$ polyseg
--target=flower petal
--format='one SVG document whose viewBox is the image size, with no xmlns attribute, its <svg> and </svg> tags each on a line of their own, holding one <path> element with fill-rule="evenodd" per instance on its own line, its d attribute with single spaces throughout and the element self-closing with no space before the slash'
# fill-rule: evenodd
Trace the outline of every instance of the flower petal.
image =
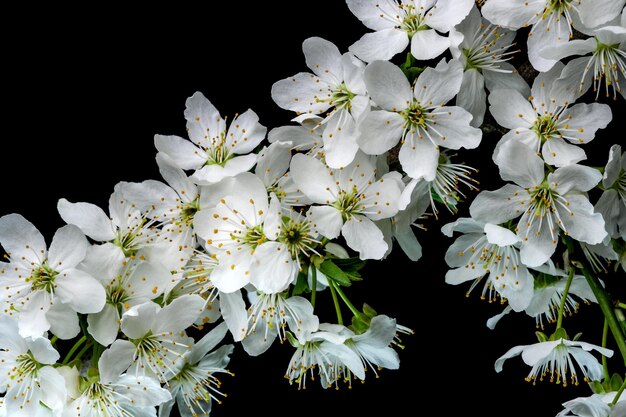
<svg viewBox="0 0 626 417">
<path fill-rule="evenodd" d="M 196 171 L 190 178 L 199 185 L 211 185 L 221 181 L 226 178 L 235 176 L 248 171 L 252 169 L 256 162 L 257 156 L 256 154 L 251 154 L 247 155 L 239 156 L 229 159 L 223 166 L 215 164 L 207 165 L 203 166 L 200 170 Z"/>
<path fill-rule="evenodd" d="M 104 346 L 108 346 L 116 340 L 119 330 L 119 324 L 120 318 L 116 306 L 106 303 L 101 312 L 89 314 L 87 318 L 88 327 L 88 331 L 93 338 L 100 344 Z"/>
<path fill-rule="evenodd" d="M 100 282 L 84 271 L 72 268 L 62 272 L 57 276 L 55 281 L 56 285 L 55 291 L 55 295 L 59 297 L 61 301 L 70 305 L 76 312 L 84 314 L 91 313 L 97 313 L 103 309 L 106 299 L 106 294 L 104 288 Z"/>
<path fill-rule="evenodd" d="M 519 237 L 514 233 L 510 230 L 500 226 L 490 223 L 486 223 L 484 229 L 487 239 L 491 244 L 495 244 L 501 247 L 510 246 L 520 241 Z"/>
<path fill-rule="evenodd" d="M 67 200 L 62 198 L 58 201 L 57 208 L 61 217 L 67 224 L 71 224 L 79 227 L 81 231 L 91 238 L 96 241 L 108 241 L 115 238 L 115 234 L 110 219 L 100 207 L 89 203 L 71 203 Z"/>
<path fill-rule="evenodd" d="M 343 222 L 341 214 L 336 208 L 329 206 L 311 206 L 307 212 L 307 216 L 315 233 L 321 234 L 329 239 L 333 239 L 339 236 Z"/>
<path fill-rule="evenodd" d="M 197 147 L 191 142 L 177 136 L 173 136 L 155 135 L 154 141 L 157 151 L 162 152 L 169 156 L 179 168 L 187 170 L 188 169 L 199 169 L 207 161 L 207 157 L 204 151 Z"/>
<path fill-rule="evenodd" d="M 154 334 L 178 333 L 186 329 L 192 325 L 200 314 L 203 312 L 206 301 L 201 296 L 193 294 L 187 294 L 177 298 L 169 304 L 165 306 L 157 312 L 154 325 L 152 328 Z"/>
<path fill-rule="evenodd" d="M 544 144 L 542 148 L 542 155 L 546 163 L 558 167 L 562 167 L 574 164 L 586 159 L 586 154 L 584 150 L 577 146 L 571 144 L 560 138 L 557 137 L 548 139 Z"/>
<path fill-rule="evenodd" d="M 156 156 L 156 161 L 161 175 L 168 184 L 179 196 L 183 203 L 189 203 L 195 200 L 198 194 L 197 186 L 190 180 L 182 169 L 178 167 L 170 157 L 163 153 L 159 152 Z"/>
<path fill-rule="evenodd" d="M 53 238 L 49 249 L 48 258 L 48 264 L 54 271 L 62 271 L 76 266 L 83 261 L 90 245 L 82 231 L 77 226 L 71 225 L 66 225 L 57 230 Z"/>
<path fill-rule="evenodd" d="M 537 114 L 528 100 L 521 95 L 518 91 L 509 89 L 499 89 L 491 92 L 489 96 L 490 112 L 499 124 L 506 128 L 513 129 L 524 127 L 531 127 L 537 118 Z"/>
<path fill-rule="evenodd" d="M 562 205 L 556 207 L 562 221 L 562 228 L 573 238 L 579 241 L 594 245 L 600 243 L 606 238 L 607 234 L 604 224 L 604 220 L 600 213 L 595 213 L 592 205 L 585 196 L 578 194 L 570 194 L 565 197 L 569 203 L 566 207 Z"/>
<path fill-rule="evenodd" d="M 29 350 L 35 360 L 41 364 L 50 365 L 55 364 L 60 358 L 59 354 L 48 339 L 44 337 L 35 337 L 26 341 Z"/>
<path fill-rule="evenodd" d="M 558 130 L 567 140 L 577 144 L 590 142 L 594 137 L 598 129 L 605 129 L 612 120 L 612 114 L 611 109 L 607 104 L 593 103 L 589 104 L 579 103 L 566 110 L 562 115 L 563 121 L 568 117 L 567 127 Z"/>
<path fill-rule="evenodd" d="M 556 347 L 562 343 L 563 339 L 560 340 L 544 342 L 537 343 L 526 347 L 522 353 L 522 358 L 526 364 L 530 366 L 534 366 L 538 363 L 546 358 Z"/>
<path fill-rule="evenodd" d="M 356 140 L 357 136 L 357 128 L 354 120 L 348 110 L 344 109 L 339 109 L 332 114 L 327 120 L 323 138 L 326 164 L 331 168 L 338 169 L 345 167 L 352 162 L 359 148 Z"/>
<path fill-rule="evenodd" d="M 508 184 L 503 187 L 494 191 L 483 191 L 477 195 L 470 207 L 470 212 L 472 217 L 478 220 L 496 224 L 500 224 L 520 216 L 527 207 L 529 198 L 528 193 L 522 188 L 512 184 Z"/>
<path fill-rule="evenodd" d="M 564 45 L 568 42 L 570 33 L 570 27 L 564 15 L 557 16 L 548 16 L 538 20 L 534 25 L 528 37 L 528 58 L 534 68 L 542 73 L 548 71 L 559 61 L 552 59 L 544 58 L 541 51 L 547 47 Z M 555 11 L 550 12 L 556 15 Z"/>
<path fill-rule="evenodd" d="M 0 218 L 0 244 L 13 261 L 23 262 L 26 267 L 30 268 L 31 264 L 39 265 L 45 260 L 47 248 L 43 235 L 36 229 L 34 225 L 19 214 L 9 214 Z"/>
<path fill-rule="evenodd" d="M 588 28 L 593 28 L 610 21 L 620 14 L 625 3 L 623 0 L 617 0 L 602 2 L 588 0 L 586 1 L 582 1 L 577 7 L 578 13 L 583 24 Z"/>
<path fill-rule="evenodd" d="M 413 100 L 410 83 L 400 68 L 390 62 L 384 61 L 375 61 L 368 65 L 365 70 L 364 77 L 366 86 L 372 100 L 380 107 L 386 110 L 397 112 L 407 108 Z"/>
<path fill-rule="evenodd" d="M 411 53 L 417 60 L 430 60 L 438 57 L 450 47 L 450 41 L 448 37 L 442 36 L 432 29 L 420 30 L 415 33 L 411 39 Z"/>
<path fill-rule="evenodd" d="M 80 327 L 78 317 L 75 311 L 68 305 L 55 300 L 55 302 L 46 314 L 46 317 L 50 323 L 50 332 L 62 340 L 68 340 L 77 336 L 80 332 Z"/>
<path fill-rule="evenodd" d="M 434 128 L 437 131 L 430 134 L 437 145 L 451 149 L 458 149 L 462 148 L 469 149 L 473 149 L 479 146 L 482 136 L 482 130 L 471 126 L 472 116 L 468 111 L 460 107 L 452 106 L 448 107 L 442 107 L 437 110 L 439 114 L 433 119 L 437 122 Z"/>
<path fill-rule="evenodd" d="M 299 73 L 294 76 L 278 81 L 272 86 L 271 95 L 276 104 L 282 108 L 299 113 L 308 114 L 321 114 L 330 108 L 329 102 L 332 96 L 332 92 L 329 86 L 318 77 L 309 73 Z"/>
<path fill-rule="evenodd" d="M 381 2 L 378 0 L 345 0 L 350 11 L 367 27 L 374 30 L 379 30 L 387 28 L 392 28 L 396 26 L 396 22 L 391 21 L 385 16 L 400 16 L 401 10 L 398 4 L 394 2 Z"/>
<path fill-rule="evenodd" d="M 196 92 L 186 100 L 186 107 L 184 112 L 184 116 L 187 121 L 187 129 L 190 139 L 197 144 L 208 148 L 213 144 L 211 139 L 218 138 L 225 130 L 225 122 L 214 105 L 200 92 Z"/>
<path fill-rule="evenodd" d="M 299 269 L 297 262 L 293 261 L 291 254 L 285 244 L 277 242 L 265 242 L 257 247 L 254 253 L 250 271 L 251 283 L 260 291 L 267 294 L 275 294 L 284 291 L 293 282 L 297 275 Z"/>
<path fill-rule="evenodd" d="M 253 151 L 265 137 L 268 129 L 259 123 L 259 116 L 252 110 L 250 109 L 234 118 L 229 127 L 225 140 L 225 145 L 230 152 L 237 154 L 247 154 Z"/>
<path fill-rule="evenodd" d="M 510 140 L 501 146 L 496 162 L 499 168 L 502 179 L 514 182 L 524 188 L 529 188 L 541 184 L 544 179 L 544 162 L 535 152 L 525 145 L 515 140 Z"/>
<path fill-rule="evenodd" d="M 315 203 L 327 204 L 334 201 L 337 193 L 337 185 L 327 166 L 321 161 L 310 156 L 298 154 L 292 158 L 290 172 L 293 179 L 299 190 L 302 192 Z"/>
<path fill-rule="evenodd" d="M 504 26 L 513 29 L 518 29 L 527 24 L 537 15 L 542 13 L 546 5 L 546 0 L 488 0 L 484 5 L 481 10 L 484 17 L 494 24 Z"/>
<path fill-rule="evenodd" d="M 105 384 L 108 384 L 115 381 L 129 368 L 133 361 L 133 357 L 136 350 L 135 345 L 129 341 L 118 339 L 107 349 L 102 354 L 98 362 L 98 368 L 100 372 L 100 381 Z"/>
<path fill-rule="evenodd" d="M 154 327 L 157 313 L 161 308 L 155 303 L 151 301 L 132 307 L 124 313 L 121 319 L 120 328 L 129 339 L 140 339 L 150 332 L 153 327 Z"/>
<path fill-rule="evenodd" d="M 312 37 L 307 39 L 303 43 L 303 50 L 307 66 L 321 79 L 331 85 L 339 85 L 343 80 L 343 73 L 342 56 L 338 48 L 331 42 L 319 37 Z"/>
<path fill-rule="evenodd" d="M 245 337 L 248 326 L 248 316 L 246 310 L 246 306 L 239 290 L 232 293 L 220 293 L 219 297 L 220 301 L 220 310 L 226 324 L 232 335 L 235 342 L 241 341 Z"/>
<path fill-rule="evenodd" d="M 435 68 L 428 67 L 420 74 L 415 83 L 414 88 L 414 96 L 421 105 L 426 106 L 442 106 L 454 98 L 459 91 L 463 80 L 463 66 L 460 61 L 454 59 L 447 62 L 443 58 Z"/>
<path fill-rule="evenodd" d="M 358 215 L 353 215 L 342 227 L 342 234 L 346 241 L 349 247 L 358 252 L 361 259 L 381 259 L 386 253 L 388 246 L 381 231 L 371 220 L 366 217 Z"/>
<path fill-rule="evenodd" d="M 439 159 L 439 152 L 438 147 L 434 145 L 431 141 L 410 131 L 407 135 L 399 153 L 399 160 L 403 169 L 410 178 L 417 179 L 423 179 L 426 181 L 434 181 Z"/>
<path fill-rule="evenodd" d="M 570 165 L 557 169 L 555 172 L 548 174 L 548 181 L 555 190 L 561 195 L 566 194 L 573 190 L 576 191 L 586 192 L 591 190 L 599 183 L 602 178 L 602 174 L 596 169 L 590 167 L 579 165 Z"/>
<path fill-rule="evenodd" d="M 394 28 L 389 28 L 373 32 L 364 34 L 360 39 L 350 46 L 349 51 L 365 62 L 373 62 L 378 60 L 387 61 L 394 57 L 397 54 L 404 51 L 409 43 L 409 38 L 406 32 L 402 30 Z"/>
<path fill-rule="evenodd" d="M 554 215 L 550 212 L 537 215 L 534 211 L 530 212 L 526 211 L 518 223 L 518 235 L 522 240 L 520 252 L 520 258 L 523 264 L 530 267 L 537 267 L 548 261 L 555 251 L 558 240 L 559 230 Z"/>
<path fill-rule="evenodd" d="M 482 124 L 486 110 L 486 103 L 485 78 L 477 69 L 471 69 L 463 72 L 463 80 L 458 94 L 456 100 L 456 104 L 472 114 L 472 119 L 471 126 L 478 127 Z"/>
<path fill-rule="evenodd" d="M 360 149 L 364 152 L 371 155 L 380 155 L 388 151 L 398 143 L 402 135 L 404 128 L 404 118 L 397 113 L 382 110 L 380 111 L 373 111 L 368 114 L 359 125 L 359 134 L 357 138 L 357 142 Z"/>
</svg>

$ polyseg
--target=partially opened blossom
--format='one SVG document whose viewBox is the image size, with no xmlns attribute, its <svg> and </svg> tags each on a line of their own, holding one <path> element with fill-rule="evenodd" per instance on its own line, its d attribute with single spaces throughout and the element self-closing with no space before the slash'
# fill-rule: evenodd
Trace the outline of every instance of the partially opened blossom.
<svg viewBox="0 0 626 417">
<path fill-rule="evenodd" d="M 475 6 L 465 19 L 452 30 L 450 36 L 451 41 L 450 50 L 454 58 L 460 60 L 464 67 L 463 79 L 460 90 L 456 99 L 456 104 L 470 112 L 473 116 L 471 126 L 478 127 L 482 124 L 486 108 L 486 90 L 492 91 L 499 88 L 515 89 L 525 97 L 530 94 L 529 87 L 513 66 L 508 62 L 517 51 L 512 50 L 514 44 L 515 32 L 491 24 L 482 17 Z"/>
<path fill-rule="evenodd" d="M 605 26 L 586 31 L 592 38 L 571 40 L 567 44 L 556 47 L 546 47 L 541 55 L 557 60 L 561 60 L 574 56 L 580 56 L 569 61 L 565 66 L 559 79 L 569 91 L 577 95 L 582 95 L 592 87 L 597 99 L 601 93 L 616 100 L 618 93 L 626 98 L 626 17 L 624 17 L 625 22 L 618 26 Z"/>
<path fill-rule="evenodd" d="M 621 407 L 626 406 L 626 397 L 620 396 L 616 405 L 612 404 L 616 394 L 616 391 L 602 394 L 594 394 L 588 397 L 579 397 L 563 403 L 564 410 L 559 413 L 556 417 L 619 417 L 618 411 L 624 412 L 626 409 Z"/>
<path fill-rule="evenodd" d="M 483 15 L 494 24 L 499 25 L 512 29 L 517 29 L 528 26 L 532 26 L 528 39 L 528 58 L 535 69 L 542 72 L 549 71 L 558 60 L 542 57 L 542 51 L 549 47 L 565 45 L 573 34 L 572 26 L 577 18 L 590 27 L 604 23 L 618 15 L 624 5 L 624 0 L 608 0 L 599 2 L 595 0 L 536 0 L 532 1 L 518 0 L 487 0 L 482 8 Z"/>
<path fill-rule="evenodd" d="M 234 349 L 234 345 L 226 345 L 213 350 L 223 339 L 227 331 L 226 325 L 222 323 L 208 333 L 192 346 L 182 359 L 176 365 L 177 371 L 168 382 L 168 388 L 172 396 L 172 400 L 161 405 L 159 412 L 159 417 L 169 417 L 174 404 L 177 403 L 179 411 L 182 416 L 209 416 L 214 401 L 221 403 L 220 397 L 225 396 L 220 390 L 221 382 L 216 375 L 223 374 L 231 374 L 226 368 L 230 360 L 230 355 Z"/>
<path fill-rule="evenodd" d="M 199 184 L 209 184 L 217 182 L 224 178 L 250 170 L 256 162 L 256 154 L 251 153 L 264 138 L 266 133 L 266 128 L 259 123 L 259 119 L 254 111 L 248 110 L 243 114 L 235 116 L 227 127 L 227 122 L 211 102 L 201 92 L 197 92 L 187 100 L 184 114 L 187 121 L 187 129 L 190 141 L 176 136 L 155 135 L 155 145 L 158 150 L 168 155 L 180 169 L 195 171 L 191 176 L 192 180 Z"/>
<path fill-rule="evenodd" d="M 551 71 L 537 76 L 533 84 L 530 99 L 524 97 L 517 91 L 509 89 L 500 89 L 492 92 L 489 97 L 490 111 L 499 124 L 511 130 L 503 136 L 496 148 L 493 159 L 496 160 L 500 148 L 505 142 L 513 141 L 524 143 L 536 152 L 541 154 L 546 163 L 559 167 L 579 162 L 586 159 L 586 154 L 578 145 L 583 145 L 593 140 L 597 131 L 606 127 L 612 119 L 612 113 L 609 105 L 597 103 L 569 105 L 574 96 L 566 91 L 557 80 L 563 66 L 557 63 Z"/>
<path fill-rule="evenodd" d="M 30 336 L 41 336 L 53 326 L 52 331 L 62 338 L 73 338 L 79 331 L 77 313 L 94 313 L 101 310 L 105 302 L 105 291 L 102 285 L 88 273 L 76 268 L 85 258 L 89 244 L 83 233 L 76 226 L 68 225 L 57 230 L 48 250 L 43 236 L 32 224 L 19 214 L 9 214 L 0 218 L 0 243 L 7 252 L 9 263 L 0 263 L 0 274 L 3 290 L 0 294 L 0 300 L 4 305 L 5 314 L 17 315 L 21 335 L 25 337 Z M 53 307 L 54 316 L 48 314 Z"/>
<path fill-rule="evenodd" d="M 307 64 L 313 73 L 300 73 L 275 83 L 272 88 L 272 98 L 280 107 L 305 115 L 324 115 L 318 123 L 324 124 L 323 135 L 324 150 L 327 163 L 334 168 L 340 168 L 350 163 L 359 149 L 356 142 L 357 130 L 357 123 L 368 110 L 370 105 L 363 78 L 364 65 L 349 54 L 342 55 L 334 44 L 321 38 L 313 37 L 304 41 L 303 49 Z"/>
<path fill-rule="evenodd" d="M 522 346 L 517 346 L 511 349 L 496 361 L 495 368 L 497 372 L 501 372 L 505 361 L 521 354 L 524 361 L 531 369 L 526 379 L 530 382 L 542 381 L 547 377 L 552 382 L 566 386 L 570 383 L 576 385 L 580 382 L 578 377 L 579 369 L 583 376 L 580 380 L 587 382 L 600 380 L 603 375 L 602 366 L 599 362 L 590 352 L 594 350 L 607 357 L 614 355 L 612 350 L 580 341 L 573 341 L 561 338 L 557 340 L 541 342 L 532 345 Z M 573 364 L 578 364 L 578 370 Z"/>
<path fill-rule="evenodd" d="M 397 330 L 396 320 L 384 315 L 377 315 L 371 319 L 369 327 L 364 333 L 352 336 L 345 343 L 350 348 L 361 358 L 364 368 L 370 369 L 376 374 L 381 368 L 390 369 L 399 369 L 400 361 L 397 353 L 391 346 L 396 336 Z"/>
<path fill-rule="evenodd" d="M 18 331 L 18 322 L 13 318 L 1 315 L 0 320 L 0 393 L 4 394 L 6 415 L 13 417 L 31 417 L 60 416 L 65 405 L 67 393 L 63 377 L 53 366 L 59 359 L 59 354 L 51 344 L 49 340 L 43 337 L 29 337 L 23 338 Z"/>
<path fill-rule="evenodd" d="M 332 169 L 313 157 L 300 154 L 293 157 L 291 164 L 291 173 L 297 186 L 315 205 L 309 209 L 308 215 L 314 229 L 331 240 L 342 234 L 349 247 L 359 252 L 361 259 L 379 259 L 384 256 L 388 248 L 381 231 L 374 222 L 383 219 L 390 218 L 398 212 L 398 202 L 403 186 L 398 172 L 391 172 L 377 180 L 373 163 L 366 155 L 359 153 L 351 164 L 342 169 Z"/>
<path fill-rule="evenodd" d="M 106 417 L 152 416 L 156 415 L 155 407 L 171 400 L 171 393 L 166 389 L 162 388 L 158 380 L 149 376 L 125 372 L 132 362 L 133 350 L 125 349 L 124 345 L 114 345 L 104 351 L 98 361 L 99 378 L 89 378 L 80 396 L 67 405 L 63 417 Z"/>
<path fill-rule="evenodd" d="M 456 106 L 445 106 L 460 90 L 463 77 L 463 68 L 460 62 L 454 59 L 449 62 L 442 61 L 434 68 L 427 68 L 417 79 L 412 87 L 400 68 L 388 62 L 380 61 L 373 62 L 366 68 L 365 79 L 367 87 L 372 99 L 381 110 L 371 111 L 360 124 L 359 146 L 366 154 L 382 155 L 401 142 L 399 158 L 403 170 L 412 178 L 431 181 L 435 178 L 441 147 L 452 149 L 475 148 L 479 145 L 482 135 L 480 130 L 470 126 L 472 115 L 463 108 Z"/>
<path fill-rule="evenodd" d="M 520 258 L 522 263 L 528 266 L 535 267 L 544 264 L 554 253 L 561 232 L 565 233 L 573 239 L 590 244 L 601 243 L 607 235 L 602 217 L 599 213 L 595 213 L 592 205 L 584 194 L 595 186 L 602 177 L 599 171 L 589 167 L 577 165 L 569 165 L 558 169 L 545 176 L 543 160 L 531 149 L 518 141 L 511 140 L 501 146 L 497 162 L 501 177 L 505 180 L 512 181 L 516 184 L 508 184 L 496 191 L 483 191 L 475 198 L 470 207 L 471 216 L 477 220 L 499 224 L 520 217 L 515 231 L 521 240 Z"/>
<path fill-rule="evenodd" d="M 495 224 L 480 222 L 470 218 L 461 218 L 455 222 L 446 225 L 442 228 L 442 232 L 451 237 L 454 231 L 463 233 L 449 248 L 445 257 L 447 263 L 452 269 L 446 273 L 446 280 L 448 284 L 456 285 L 469 281 L 473 281 L 467 295 L 485 278 L 481 297 L 490 301 L 495 301 L 497 293 L 502 299 L 506 299 L 515 311 L 522 311 L 528 306 L 533 295 L 534 281 L 532 276 L 526 267 L 521 263 L 519 251 L 517 247 L 521 239 L 513 232 Z"/>
<path fill-rule="evenodd" d="M 626 153 L 622 153 L 620 145 L 613 145 L 610 150 L 609 159 L 605 168 L 602 180 L 602 184 L 604 191 L 595 206 L 596 211 L 602 214 L 605 222 L 607 231 L 610 237 L 615 239 L 619 237 L 626 240 Z"/>
<path fill-rule="evenodd" d="M 365 26 L 375 31 L 364 35 L 361 39 L 351 46 L 350 51 L 363 60 L 367 62 L 378 60 L 389 60 L 399 53 L 403 52 L 410 43 L 410 50 L 413 56 L 421 61 L 436 58 L 449 48 L 450 42 L 446 34 L 468 14 L 474 2 L 470 0 L 439 0 L 425 1 L 403 0 L 347 0 L 347 5 L 354 15 L 362 21 Z"/>
</svg>

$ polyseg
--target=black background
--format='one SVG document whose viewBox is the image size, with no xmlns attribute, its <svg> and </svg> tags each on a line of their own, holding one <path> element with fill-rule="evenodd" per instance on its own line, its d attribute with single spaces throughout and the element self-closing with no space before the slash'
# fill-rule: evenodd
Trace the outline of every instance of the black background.
<svg viewBox="0 0 626 417">
<path fill-rule="evenodd" d="M 321 36 L 336 43 L 343 52 L 367 30 L 349 11 L 342 1 L 295 2 L 282 0 L 269 2 L 213 4 L 204 10 L 194 3 L 136 12 L 103 9 L 74 20 L 64 16 L 65 10 L 24 10 L 24 15 L 4 16 L 19 22 L 20 31 L 3 30 L 2 118 L 0 173 L 2 188 L 0 215 L 18 211 L 36 224 L 49 240 L 62 222 L 56 212 L 56 200 L 89 201 L 106 208 L 109 195 L 116 182 L 159 178 L 154 159 L 153 134 L 185 134 L 184 100 L 196 91 L 202 91 L 225 116 L 253 108 L 268 128 L 287 124 L 292 114 L 279 109 L 270 98 L 271 83 L 306 69 L 300 45 L 308 36 Z M 427 221 L 428 231 L 418 235 L 424 247 L 424 258 L 417 263 L 408 262 L 399 250 L 384 262 L 371 262 L 364 271 L 365 281 L 348 290 L 355 304 L 366 302 L 416 331 L 415 336 L 406 338 L 400 371 L 382 371 L 378 380 L 370 372 L 365 384 L 346 389 L 326 391 L 311 383 L 306 391 L 297 391 L 283 376 L 293 349 L 277 344 L 264 356 L 249 359 L 238 346 L 229 367 L 237 376 L 223 378 L 223 388 L 230 396 L 212 412 L 216 417 L 251 411 L 268 415 L 353 415 L 373 413 L 374 407 L 396 415 L 440 415 L 525 416 L 553 416 L 560 410 L 560 402 L 588 393 L 586 387 L 564 388 L 545 383 L 534 387 L 523 380 L 529 369 L 517 358 L 506 363 L 503 374 L 495 374 L 493 361 L 514 345 L 535 343 L 533 319 L 507 316 L 494 332 L 487 329 L 484 322 L 504 307 L 479 300 L 479 287 L 469 299 L 465 297 L 466 286 L 454 288 L 443 283 L 446 267 L 442 258 L 451 241 L 440 234 L 439 228 L 453 217 L 446 216 L 438 222 Z M 477 176 L 486 190 L 501 186 L 490 156 L 499 135 L 486 136 L 479 150 L 460 152 L 465 161 L 481 170 Z M 571 334 L 584 328 L 586 341 L 599 343 L 601 328 L 596 308 L 584 306 L 581 314 L 565 323 Z M 592 144 L 590 165 L 603 166 L 610 145 L 624 137 L 616 120 L 611 131 L 604 131 Z M 333 309 L 327 293 L 318 300 L 328 318 Z M 24 41 L 24 33 L 35 37 L 33 42 Z"/>
</svg>

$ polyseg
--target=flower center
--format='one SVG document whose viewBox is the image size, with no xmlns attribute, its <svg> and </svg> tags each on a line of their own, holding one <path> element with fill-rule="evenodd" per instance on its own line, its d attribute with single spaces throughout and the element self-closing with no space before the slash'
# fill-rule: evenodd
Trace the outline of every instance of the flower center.
<svg viewBox="0 0 626 417">
<path fill-rule="evenodd" d="M 258 225 L 251 228 L 248 228 L 245 235 L 242 239 L 244 243 L 252 247 L 253 249 L 265 242 L 267 239 L 263 232 L 262 226 Z M 233 238 L 237 238 L 234 235 Z"/>
<path fill-rule="evenodd" d="M 122 397 L 122 395 L 116 393 L 111 387 L 102 384 L 98 382 L 94 382 L 86 389 L 85 396 L 90 400 L 86 403 L 91 407 L 92 410 L 96 410 L 104 416 L 109 417 L 132 417 L 133 415 L 123 407 L 118 404 L 117 396 Z"/>
<path fill-rule="evenodd" d="M 301 252 L 308 256 L 308 251 L 314 251 L 313 246 L 318 242 L 310 236 L 310 224 L 307 222 L 300 222 L 294 219 L 290 219 L 283 223 L 282 232 L 278 239 L 282 243 L 286 244 L 292 256 L 296 259 Z"/>
<path fill-rule="evenodd" d="M 42 290 L 52 294 L 56 286 L 55 283 L 55 279 L 58 273 L 51 268 L 45 263 L 44 263 L 33 271 L 30 277 L 26 279 L 26 282 L 31 282 L 31 290 L 34 291 Z"/>
<path fill-rule="evenodd" d="M 336 208 L 341 212 L 344 219 L 344 221 L 349 220 L 353 214 L 356 214 L 364 208 L 360 203 L 362 196 L 357 190 L 355 186 L 350 192 L 343 190 L 339 191 L 337 199 L 333 205 Z"/>
<path fill-rule="evenodd" d="M 596 48 L 593 54 L 594 65 L 590 62 L 586 67 L 583 73 L 583 81 L 588 71 L 592 69 L 594 73 L 593 82 L 594 91 L 600 94 L 602 78 L 604 79 L 606 92 L 606 96 L 609 97 L 609 91 L 612 87 L 614 99 L 617 95 L 617 92 L 621 92 L 621 88 L 618 77 L 626 75 L 626 52 L 619 49 L 619 44 L 608 45 L 603 43 L 596 38 Z"/>
<path fill-rule="evenodd" d="M 18 380 L 24 377 L 35 376 L 38 370 L 41 366 L 35 359 L 31 352 L 29 351 L 26 353 L 21 355 L 16 358 L 16 367 L 12 368 L 9 372 L 10 379 L 14 379 L 17 378 Z"/>
<path fill-rule="evenodd" d="M 116 307 L 119 311 L 120 315 L 122 314 L 121 307 L 125 305 L 129 297 L 124 287 L 124 283 L 122 277 L 118 276 L 111 284 L 106 287 L 106 291 L 107 303 Z"/>
<path fill-rule="evenodd" d="M 351 101 L 356 95 L 349 90 L 344 81 L 334 90 L 330 102 L 337 108 L 346 108 L 349 110 L 351 107 Z"/>
<path fill-rule="evenodd" d="M 406 31 L 410 39 L 415 33 L 421 30 L 425 30 L 430 28 L 424 24 L 424 18 L 422 14 L 416 12 L 416 9 L 414 5 L 402 4 L 399 7 L 406 13 L 400 24 L 400 29 Z"/>
<path fill-rule="evenodd" d="M 230 152 L 225 145 L 224 137 L 221 143 L 213 147 L 206 150 L 208 156 L 205 165 L 214 165 L 225 166 L 226 162 L 231 159 L 235 155 L 230 153 Z M 224 136 L 223 132 L 220 136 Z"/>
<path fill-rule="evenodd" d="M 569 11 L 573 7 L 570 4 L 572 0 L 551 0 L 546 9 L 544 14 L 546 15 L 553 12 L 559 14 L 561 14 Z"/>
<path fill-rule="evenodd" d="M 194 201 L 183 204 L 181 211 L 181 220 L 183 223 L 187 223 L 191 222 L 193 218 L 199 209 L 199 196 Z"/>
<path fill-rule="evenodd" d="M 540 116 L 532 127 L 531 129 L 535 132 L 540 139 L 541 139 L 542 143 L 549 139 L 561 136 L 558 130 L 557 121 L 553 116 Z"/>
<path fill-rule="evenodd" d="M 429 112 L 424 108 L 417 103 L 412 103 L 402 114 L 405 120 L 405 128 L 416 128 L 427 129 L 427 124 L 429 117 Z"/>
</svg>

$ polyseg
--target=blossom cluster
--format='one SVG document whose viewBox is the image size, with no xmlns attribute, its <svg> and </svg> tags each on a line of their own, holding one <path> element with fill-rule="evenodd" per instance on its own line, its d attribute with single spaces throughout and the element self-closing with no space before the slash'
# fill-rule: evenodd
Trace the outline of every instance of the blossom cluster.
<svg viewBox="0 0 626 417">
<path fill-rule="evenodd" d="M 594 395 L 565 403 L 561 416 L 623 417 L 623 374 L 610 375 L 597 356 L 612 357 L 615 352 L 604 341 L 601 347 L 567 335 L 562 318 L 578 309 L 579 300 L 600 305 L 621 355 L 626 357 L 624 304 L 613 303 L 596 274 L 613 263 L 626 269 L 626 157 L 618 143 L 611 148 L 605 169 L 586 166 L 585 146 L 614 118 L 610 106 L 594 101 L 601 93 L 622 100 L 626 69 L 626 14 L 623 0 L 603 0 L 600 7 L 591 0 L 486 0 L 480 7 L 472 0 L 347 0 L 347 6 L 369 30 L 345 52 L 323 38 L 313 37 L 302 42 L 307 70 L 275 83 L 270 92 L 277 106 L 294 113 L 290 124 L 267 130 L 252 109 L 227 118 L 199 91 L 187 99 L 184 115 L 188 137 L 155 135 L 156 160 L 162 180 L 117 183 L 106 210 L 87 202 L 58 201 L 58 212 L 66 225 L 57 230 L 49 244 L 33 224 L 17 213 L 0 217 L 0 242 L 7 255 L 0 268 L 0 392 L 5 393 L 0 414 L 15 417 L 156 416 L 167 417 L 175 406 L 183 416 L 206 416 L 224 396 L 221 386 L 234 346 L 223 341 L 230 338 L 252 356 L 262 355 L 277 340 L 291 344 L 294 356 L 285 364 L 287 381 L 304 389 L 314 381 L 326 389 L 365 380 L 367 375 L 399 367 L 400 336 L 414 332 L 367 305 L 358 308 L 350 300 L 348 288 L 359 283 L 365 261 L 386 259 L 396 243 L 409 259 L 419 261 L 422 251 L 415 233 L 424 217 L 439 217 L 442 208 L 455 215 L 468 192 L 477 190 L 476 169 L 456 161 L 458 150 L 479 148 L 485 126 L 493 120 L 506 132 L 494 147 L 493 158 L 506 185 L 497 190 L 480 192 L 469 205 L 469 215 L 442 227 L 444 235 L 460 234 L 446 253 L 446 283 L 482 285 L 482 296 L 505 304 L 503 311 L 487 323 L 492 328 L 510 312 L 526 312 L 541 329 L 538 343 L 512 348 L 494 363 L 498 373 L 506 360 L 519 354 L 530 367 L 528 381 L 547 379 L 565 385 L 589 381 Z M 512 63 L 523 55 L 514 42 L 519 35 L 528 36 L 527 57 L 538 74 L 529 86 Z M 322 322 L 317 315 L 323 306 L 335 310 L 337 322 Z M 594 205 L 589 192 L 602 190 Z M 542 332 L 556 322 L 553 334 Z"/>
</svg>

